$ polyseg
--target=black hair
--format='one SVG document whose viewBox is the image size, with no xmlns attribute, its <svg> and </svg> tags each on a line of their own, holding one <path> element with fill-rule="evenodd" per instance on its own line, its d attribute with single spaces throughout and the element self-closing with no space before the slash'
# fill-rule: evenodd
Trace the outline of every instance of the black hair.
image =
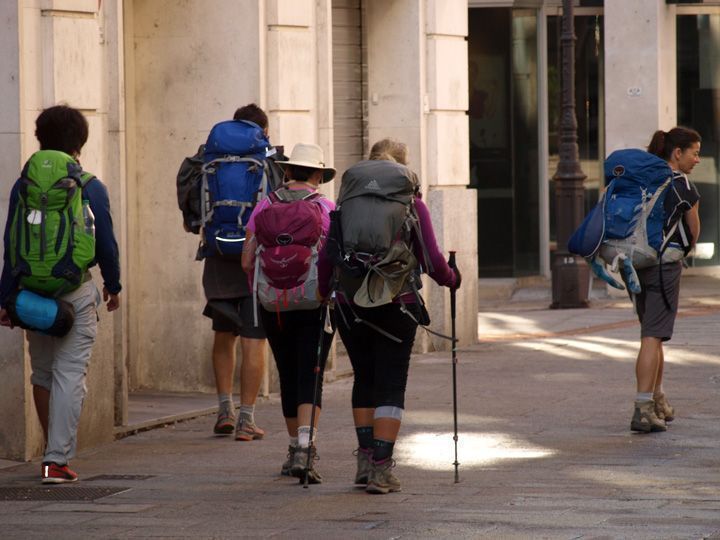
<svg viewBox="0 0 720 540">
<path fill-rule="evenodd" d="M 58 150 L 73 156 L 79 155 L 82 148 L 87 141 L 89 133 L 88 123 L 84 115 L 78 110 L 65 105 L 56 105 L 43 110 L 37 118 L 35 135 L 39 142 L 41 150 Z"/>
<path fill-rule="evenodd" d="M 296 180 L 294 181 L 304 182 L 308 181 L 312 174 L 319 170 L 319 169 L 308 167 L 294 165 L 290 165 L 286 167 L 286 172 L 285 174 L 286 180 Z"/>
<path fill-rule="evenodd" d="M 647 150 L 651 153 L 667 161 L 670 159 L 675 148 L 679 148 L 683 151 L 690 147 L 696 143 L 700 143 L 702 139 L 698 132 L 690 128 L 678 126 L 673 128 L 667 132 L 660 130 L 656 131 L 653 135 Z"/>
<path fill-rule="evenodd" d="M 245 120 L 253 122 L 259 126 L 264 130 L 268 128 L 268 118 L 266 113 L 259 107 L 254 102 L 237 109 L 234 114 L 233 119 L 236 120 Z"/>
</svg>

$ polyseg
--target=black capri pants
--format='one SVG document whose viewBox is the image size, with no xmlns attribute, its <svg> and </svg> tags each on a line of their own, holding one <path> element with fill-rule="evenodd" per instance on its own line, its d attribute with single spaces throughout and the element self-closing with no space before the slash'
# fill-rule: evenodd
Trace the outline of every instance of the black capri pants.
<svg viewBox="0 0 720 540">
<path fill-rule="evenodd" d="M 349 305 L 337 303 L 336 310 L 343 310 L 336 315 L 339 332 L 349 357 L 354 373 L 354 381 L 352 393 L 352 408 L 376 408 L 382 406 L 391 406 L 403 408 L 411 353 L 418 325 L 406 314 L 401 312 L 401 305 L 392 303 L 372 308 L 364 308 L 353 305 L 352 309 L 360 318 L 369 322 L 401 340 L 399 344 L 364 323 L 355 321 Z M 406 304 L 407 308 L 417 320 L 420 309 L 416 304 Z"/>
<path fill-rule="evenodd" d="M 309 310 L 302 310 L 281 312 L 269 311 L 261 307 L 260 313 L 267 338 L 273 353 L 279 375 L 283 416 L 287 418 L 297 418 L 297 407 L 302 404 L 311 404 L 313 400 L 315 377 L 314 371 L 318 354 L 318 342 L 324 321 L 320 314 L 325 312 L 325 307 Z M 321 368 L 316 405 L 320 407 L 322 403 L 322 378 L 327 358 L 334 334 L 322 331 Z"/>
</svg>

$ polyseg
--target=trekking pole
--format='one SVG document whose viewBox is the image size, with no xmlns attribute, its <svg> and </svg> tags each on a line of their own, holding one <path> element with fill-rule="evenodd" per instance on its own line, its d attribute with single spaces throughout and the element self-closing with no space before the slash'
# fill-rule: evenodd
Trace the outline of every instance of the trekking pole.
<svg viewBox="0 0 720 540">
<path fill-rule="evenodd" d="M 323 303 L 320 310 L 320 329 L 317 353 L 316 364 L 314 368 L 315 377 L 311 413 L 310 424 L 309 441 L 307 453 L 307 461 L 303 483 L 303 488 L 307 490 L 309 482 L 309 474 L 312 451 L 314 444 L 313 438 L 315 415 L 321 372 L 321 368 L 322 348 L 325 329 L 325 319 L 327 308 Z"/>
<path fill-rule="evenodd" d="M 456 332 L 456 288 L 451 288 L 450 294 L 451 322 L 452 371 L 453 393 L 454 442 L 455 457 L 454 466 L 455 473 L 454 482 L 459 484 L 458 440 L 457 403 L 457 378 L 456 371 L 457 362 L 456 347 L 457 343 Z M 455 251 L 449 251 L 449 257 L 448 264 L 452 269 L 456 269 Z"/>
</svg>

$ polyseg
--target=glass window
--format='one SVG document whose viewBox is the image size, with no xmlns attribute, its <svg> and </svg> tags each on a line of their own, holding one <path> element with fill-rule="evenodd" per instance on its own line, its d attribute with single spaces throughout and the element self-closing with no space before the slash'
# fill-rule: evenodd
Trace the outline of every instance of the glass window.
<svg viewBox="0 0 720 540">
<path fill-rule="evenodd" d="M 720 257 L 718 253 L 720 226 L 718 219 L 720 166 L 720 13 L 717 14 L 681 15 L 677 16 L 677 106 L 678 124 L 696 129 L 702 137 L 700 164 L 695 167 L 690 177 L 701 195 L 699 210 L 702 224 L 700 242 L 712 244 L 714 253 L 712 259 L 693 259 L 693 265 L 720 264 Z"/>
<path fill-rule="evenodd" d="M 470 9 L 468 46 L 469 61 L 470 186 L 478 191 L 478 234 L 479 272 L 482 277 L 501 277 L 538 274 L 539 268 L 538 104 L 537 49 L 537 12 L 533 10 L 501 8 Z"/>
</svg>

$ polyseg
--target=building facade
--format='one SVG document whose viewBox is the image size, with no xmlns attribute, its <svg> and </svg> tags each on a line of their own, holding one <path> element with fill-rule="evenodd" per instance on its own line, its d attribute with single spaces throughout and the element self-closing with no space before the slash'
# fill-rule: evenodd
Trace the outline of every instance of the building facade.
<svg viewBox="0 0 720 540">
<path fill-rule="evenodd" d="M 126 424 L 128 395 L 137 390 L 213 392 L 210 325 L 202 316 L 201 265 L 193 261 L 198 238 L 183 232 L 175 200 L 174 178 L 182 158 L 195 152 L 215 122 L 229 118 L 237 106 L 255 101 L 270 114 L 270 140 L 289 149 L 297 142 L 318 142 L 339 173 L 366 154 L 371 142 L 390 135 L 409 144 L 411 167 L 418 172 L 441 246 L 456 251 L 465 278 L 459 298 L 458 330 L 462 345 L 477 341 L 477 277 L 548 275 L 553 238 L 552 176 L 557 158 L 556 130 L 559 98 L 559 0 L 19 0 L 0 3 L 2 31 L 0 126 L 0 220 L 5 223 L 9 190 L 23 163 L 37 147 L 33 134 L 35 117 L 43 108 L 62 101 L 83 110 L 90 122 L 91 136 L 81 161 L 108 185 L 122 254 L 123 289 L 121 309 L 114 315 L 103 313 L 88 380 L 89 391 L 81 423 L 80 444 L 85 447 L 112 439 L 116 427 Z M 703 195 L 704 242 L 717 244 L 717 167 L 720 1 L 678 5 L 661 0 L 578 0 L 576 15 L 579 138 L 589 205 L 598 194 L 602 158 L 614 148 L 646 145 L 653 130 L 683 122 L 699 128 L 704 138 L 702 167 L 694 175 Z M 0 408 L 0 458 L 28 459 L 39 454 L 42 442 L 31 399 L 27 350 L 21 332 L 2 330 L 0 334 Z M 426 282 L 424 292 L 436 330 L 450 332 L 448 293 Z M 420 351 L 446 346 L 418 333 Z M 337 180 L 326 187 L 328 196 L 339 188 Z"/>
</svg>

